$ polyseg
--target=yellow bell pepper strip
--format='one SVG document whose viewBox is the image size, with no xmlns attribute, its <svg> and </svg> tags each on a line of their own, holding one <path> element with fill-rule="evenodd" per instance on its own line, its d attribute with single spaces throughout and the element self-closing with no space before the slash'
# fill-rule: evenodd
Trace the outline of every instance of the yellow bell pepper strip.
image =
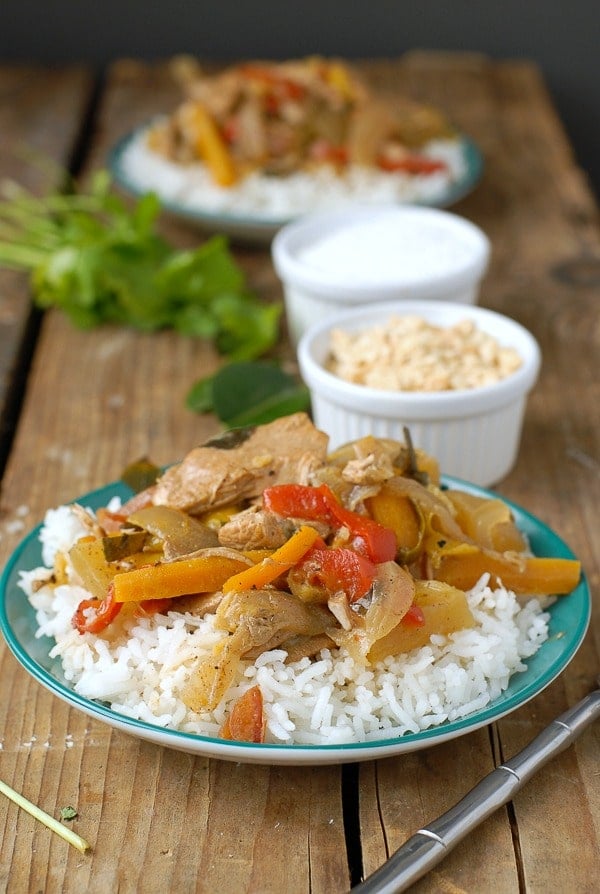
<svg viewBox="0 0 600 894">
<path fill-rule="evenodd" d="M 242 557 L 238 560 L 231 556 L 198 556 L 172 562 L 149 565 L 115 575 L 113 582 L 114 598 L 117 603 L 142 601 L 171 598 L 184 595 L 211 592 L 221 589 L 224 582 L 243 568 L 248 569 L 247 562 Z"/>
<path fill-rule="evenodd" d="M 217 184 L 224 187 L 228 187 L 236 183 L 237 177 L 232 158 L 216 124 L 204 106 L 197 102 L 188 104 L 183 111 L 184 119 L 195 137 L 196 145 L 199 156 L 205 162 Z"/>
<path fill-rule="evenodd" d="M 335 527 L 347 527 L 351 535 L 350 547 L 367 556 L 375 564 L 395 559 L 396 551 L 396 536 L 394 532 L 370 518 L 347 509 L 339 503 L 331 489 L 325 484 L 315 487 L 296 484 L 283 484 L 267 488 L 263 494 L 263 504 L 265 508 L 282 516 L 324 521 Z"/>
<path fill-rule="evenodd" d="M 233 591 L 241 591 L 261 588 L 272 582 L 299 562 L 319 538 L 318 532 L 312 527 L 305 525 L 297 530 L 283 545 L 258 564 L 248 568 L 234 575 L 224 582 L 222 588 L 225 593 Z"/>
<path fill-rule="evenodd" d="M 578 584 L 581 572 L 580 561 L 563 558 L 545 557 L 529 557 L 516 554 L 512 556 L 502 554 L 467 543 L 449 543 L 430 554 L 430 562 L 433 578 L 445 582 L 461 590 L 468 590 L 473 587 L 484 573 L 489 572 L 493 578 L 501 581 L 503 586 L 519 595 L 556 595 L 570 593 Z"/>
<path fill-rule="evenodd" d="M 349 71 L 346 66 L 339 62 L 331 62 L 323 67 L 326 81 L 345 99 L 353 102 L 356 98 L 356 92 L 353 86 Z"/>
<path fill-rule="evenodd" d="M 366 500 L 366 505 L 372 518 L 383 526 L 392 530 L 396 536 L 397 548 L 397 560 L 402 564 L 409 564 L 414 561 L 421 551 L 425 529 L 425 524 L 423 516 L 420 510 L 408 496 L 398 495 L 384 485 L 378 493 Z"/>
</svg>

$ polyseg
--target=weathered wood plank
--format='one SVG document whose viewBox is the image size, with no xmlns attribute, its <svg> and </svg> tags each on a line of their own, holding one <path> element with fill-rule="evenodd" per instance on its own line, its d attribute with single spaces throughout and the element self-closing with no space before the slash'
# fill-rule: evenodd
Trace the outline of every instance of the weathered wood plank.
<svg viewBox="0 0 600 894">
<path fill-rule="evenodd" d="M 481 185 L 455 209 L 476 221 L 490 236 L 493 248 L 491 269 L 483 284 L 481 303 L 517 318 L 533 331 L 542 346 L 544 367 L 525 420 L 522 450 L 516 467 L 498 489 L 540 516 L 566 539 L 581 558 L 594 584 L 600 559 L 597 539 L 590 535 L 600 495 L 598 469 L 598 376 L 599 340 L 596 275 L 600 272 L 600 235 L 597 210 L 535 65 L 520 61 L 494 64 L 478 55 L 465 59 L 424 53 L 406 58 L 402 83 L 416 95 L 442 105 L 465 131 L 472 134 L 485 153 L 486 169 Z M 518 841 L 516 856 L 505 847 L 509 828 L 499 813 L 414 890 L 479 890 L 519 891 L 516 871 L 522 872 L 528 890 L 585 890 L 600 873 L 597 839 L 600 812 L 592 753 L 598 734 L 591 729 L 576 747 L 557 760 L 547 774 L 538 776 L 515 801 Z M 598 616 L 580 656 L 545 695 L 498 724 L 502 752 L 507 758 L 520 749 L 548 722 L 592 687 L 598 667 Z M 479 772 L 470 777 L 470 764 L 452 758 L 450 749 L 439 749 L 441 772 L 450 782 L 414 792 L 412 780 L 429 756 L 417 756 L 405 774 L 413 802 L 427 804 L 398 831 L 384 814 L 379 827 L 395 842 L 386 849 L 393 850 L 423 822 L 434 818 L 465 793 L 486 767 L 481 750 Z M 371 781 L 362 819 L 373 837 L 375 792 Z M 382 861 L 385 853 L 382 840 L 374 853 L 367 850 L 369 872 Z M 390 81 L 394 70 L 377 63 L 377 78 Z M 387 803 L 388 786 L 376 786 L 377 797 Z M 573 807 L 576 801 L 578 835 L 573 837 Z M 412 800 L 399 795 L 396 802 L 406 807 Z M 460 762 L 459 789 L 452 778 Z M 477 850 L 477 863 L 467 856 Z M 464 875 L 453 875 L 459 865 Z M 559 275 L 564 266 L 570 275 Z M 586 853 L 577 861 L 577 850 Z"/>
<path fill-rule="evenodd" d="M 90 792 L 76 798 L 81 818 L 94 845 L 93 853 L 82 862 L 75 853 L 64 853 L 60 891 L 79 889 L 163 892 L 168 890 L 291 891 L 335 892 L 349 887 L 345 850 L 339 768 L 268 769 L 197 760 L 141 744 L 117 732 L 108 736 L 100 724 L 89 720 L 89 736 L 75 745 L 86 766 L 76 773 L 83 780 L 98 780 Z M 215 352 L 203 343 L 167 332 L 149 335 L 108 328 L 91 332 L 76 331 L 57 313 L 45 315 L 13 454 L 3 489 L 5 517 L 15 516 L 14 499 L 27 502 L 28 511 L 21 510 L 20 523 L 29 528 L 40 518 L 46 506 L 62 502 L 114 479 L 131 459 L 145 454 L 161 464 L 172 461 L 219 430 L 217 420 L 195 416 L 183 407 L 185 394 L 192 382 L 214 370 L 219 360 Z M 160 96 L 172 96 L 172 86 L 161 69 L 120 63 L 109 76 L 101 109 L 90 166 L 102 166 L 105 150 L 128 128 L 162 108 Z M 32 784 L 15 770 L 11 775 L 15 785 L 53 812 L 60 806 L 55 778 L 48 777 L 37 764 Z M 26 706 L 33 693 L 44 716 L 55 716 L 56 702 L 7 661 L 24 691 L 24 717 L 33 729 L 39 720 Z M 240 255 L 262 296 L 277 283 L 264 253 L 247 252 Z M 25 852 L 19 854 L 20 880 L 47 878 L 42 856 L 30 869 Z M 200 237 L 168 221 L 164 231 L 182 244 L 192 244 Z M 102 741 L 102 748 L 89 748 L 89 737 Z M 34 838 L 48 838 L 42 829 L 33 829 Z"/>
<path fill-rule="evenodd" d="M 0 66 L 0 183 L 13 180 L 39 195 L 56 183 L 62 169 L 67 167 L 78 137 L 84 111 L 89 99 L 94 78 L 83 68 L 47 70 L 30 66 Z M 29 296 L 23 275 L 0 268 L 0 420 L 0 439 L 5 440 L 10 436 L 10 401 L 19 353 L 25 336 L 30 310 Z"/>
<path fill-rule="evenodd" d="M 348 889 L 339 768 L 271 769 L 206 761 L 141 743 L 72 711 L 34 683 L 2 648 L 0 666 L 6 698 L 0 699 L 0 720 L 5 730 L 0 757 L 1 776 L 51 813 L 74 801 L 80 812 L 75 828 L 93 842 L 93 853 L 83 858 L 7 803 L 0 805 L 0 883 L 21 891 L 123 891 L 340 892 Z M 499 489 L 550 523 L 577 549 L 595 585 L 599 576 L 599 543 L 591 534 L 597 521 L 599 428 L 597 383 L 598 329 L 594 272 L 600 253 L 597 211 L 535 67 L 523 61 L 495 63 L 480 56 L 418 53 L 404 59 L 364 63 L 364 70 L 380 84 L 442 105 L 485 151 L 486 168 L 482 184 L 455 209 L 480 224 L 492 238 L 493 257 L 481 302 L 518 318 L 533 330 L 542 344 L 545 368 L 529 405 L 520 460 Z M 163 332 L 149 337 L 116 328 L 79 333 L 56 313 L 46 315 L 29 379 L 23 413 L 2 489 L 0 557 L 6 558 L 22 531 L 37 522 L 46 508 L 114 479 L 129 460 L 145 454 L 162 463 L 170 462 L 217 430 L 216 420 L 192 416 L 182 404 L 191 381 L 215 369 L 220 359 L 204 345 Z M 516 828 L 512 830 L 507 812 L 498 812 L 414 890 L 497 891 L 590 890 L 587 879 L 599 877 L 600 794 L 597 784 L 598 732 L 591 730 L 515 799 Z M 496 725 L 493 748 L 485 730 L 416 754 L 360 767 L 360 814 L 365 872 L 372 872 L 411 832 L 450 806 L 493 765 L 495 754 L 511 755 L 531 739 L 542 726 L 591 687 L 598 666 L 598 617 L 584 647 L 565 674 L 532 703 Z M 110 71 L 87 169 L 104 165 L 108 147 L 129 128 L 171 105 L 176 92 L 163 67 L 127 62 Z M 282 293 L 266 251 L 235 249 L 255 289 L 269 301 Z M 165 232 L 182 246 L 204 237 L 166 219 Z"/>
<path fill-rule="evenodd" d="M 365 765 L 361 768 L 361 798 L 363 859 L 366 876 L 371 873 L 381 864 L 381 846 L 389 856 L 414 833 L 451 807 L 474 785 L 493 768 L 488 730 L 482 730 L 465 738 L 396 759 Z M 430 894 L 441 891 L 496 891 L 508 894 L 518 890 L 517 866 L 513 849 L 509 822 L 505 811 L 500 811 L 459 846 L 432 872 L 414 886 L 414 891 Z"/>
</svg>

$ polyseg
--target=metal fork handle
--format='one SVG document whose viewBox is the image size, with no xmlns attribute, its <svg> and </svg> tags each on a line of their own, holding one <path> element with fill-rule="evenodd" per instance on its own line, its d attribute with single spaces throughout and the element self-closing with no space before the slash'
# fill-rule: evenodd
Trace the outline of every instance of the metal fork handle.
<svg viewBox="0 0 600 894">
<path fill-rule="evenodd" d="M 572 744 L 585 728 L 600 716 L 600 689 L 589 694 L 576 705 L 559 716 L 528 745 L 510 760 L 499 766 L 484 778 L 454 806 L 426 827 L 419 830 L 386 861 L 380 868 L 364 881 L 353 888 L 351 894 L 400 894 L 437 864 L 472 830 L 500 807 L 507 803 L 544 764 Z"/>
</svg>

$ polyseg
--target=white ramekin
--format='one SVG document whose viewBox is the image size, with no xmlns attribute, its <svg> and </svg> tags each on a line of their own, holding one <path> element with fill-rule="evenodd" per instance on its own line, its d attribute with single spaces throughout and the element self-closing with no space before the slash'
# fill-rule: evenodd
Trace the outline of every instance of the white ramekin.
<svg viewBox="0 0 600 894">
<path fill-rule="evenodd" d="M 316 425 L 330 436 L 330 449 L 369 434 L 404 441 L 403 428 L 408 425 L 413 443 L 437 459 L 442 472 L 484 486 L 496 483 L 510 471 L 517 457 L 527 396 L 537 380 L 541 359 L 538 343 L 528 330 L 510 318 L 479 306 L 427 300 L 423 301 L 398 301 L 336 313 L 310 327 L 302 337 L 298 347 L 298 359 L 301 374 L 311 393 L 313 417 Z M 492 335 L 500 345 L 516 349 L 523 361 L 518 370 L 500 382 L 476 388 L 451 391 L 423 392 L 385 391 L 347 382 L 328 371 L 324 365 L 329 351 L 330 331 L 335 328 L 355 332 L 386 322 L 391 316 L 414 314 L 437 326 L 450 326 L 468 317 L 481 330 Z"/>
<path fill-rule="evenodd" d="M 351 210 L 309 215 L 285 226 L 276 235 L 272 244 L 272 257 L 275 269 L 282 282 L 288 329 L 292 343 L 296 344 L 308 326 L 334 312 L 350 307 L 399 299 L 436 299 L 471 304 L 477 303 L 480 283 L 489 265 L 490 243 L 483 231 L 468 220 L 447 211 L 417 206 L 374 206 L 360 206 Z M 348 249 L 348 257 L 340 257 L 338 253 L 325 264 L 307 260 L 306 253 L 333 236 L 350 238 L 349 233 L 365 237 L 358 252 L 352 243 Z M 383 228 L 385 239 L 380 238 Z"/>
</svg>

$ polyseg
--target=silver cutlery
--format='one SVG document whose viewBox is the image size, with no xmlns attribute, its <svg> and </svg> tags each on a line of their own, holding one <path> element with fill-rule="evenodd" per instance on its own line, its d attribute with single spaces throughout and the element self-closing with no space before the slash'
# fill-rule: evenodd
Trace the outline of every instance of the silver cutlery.
<svg viewBox="0 0 600 894">
<path fill-rule="evenodd" d="M 573 743 L 586 727 L 600 716 L 600 689 L 596 689 L 555 719 L 528 745 L 514 757 L 500 765 L 485 777 L 455 805 L 427 826 L 419 830 L 377 870 L 363 882 L 352 888 L 351 894 L 400 894 L 440 862 L 472 830 L 513 797 L 542 766 Z M 596 681 L 600 687 L 600 675 Z"/>
</svg>

